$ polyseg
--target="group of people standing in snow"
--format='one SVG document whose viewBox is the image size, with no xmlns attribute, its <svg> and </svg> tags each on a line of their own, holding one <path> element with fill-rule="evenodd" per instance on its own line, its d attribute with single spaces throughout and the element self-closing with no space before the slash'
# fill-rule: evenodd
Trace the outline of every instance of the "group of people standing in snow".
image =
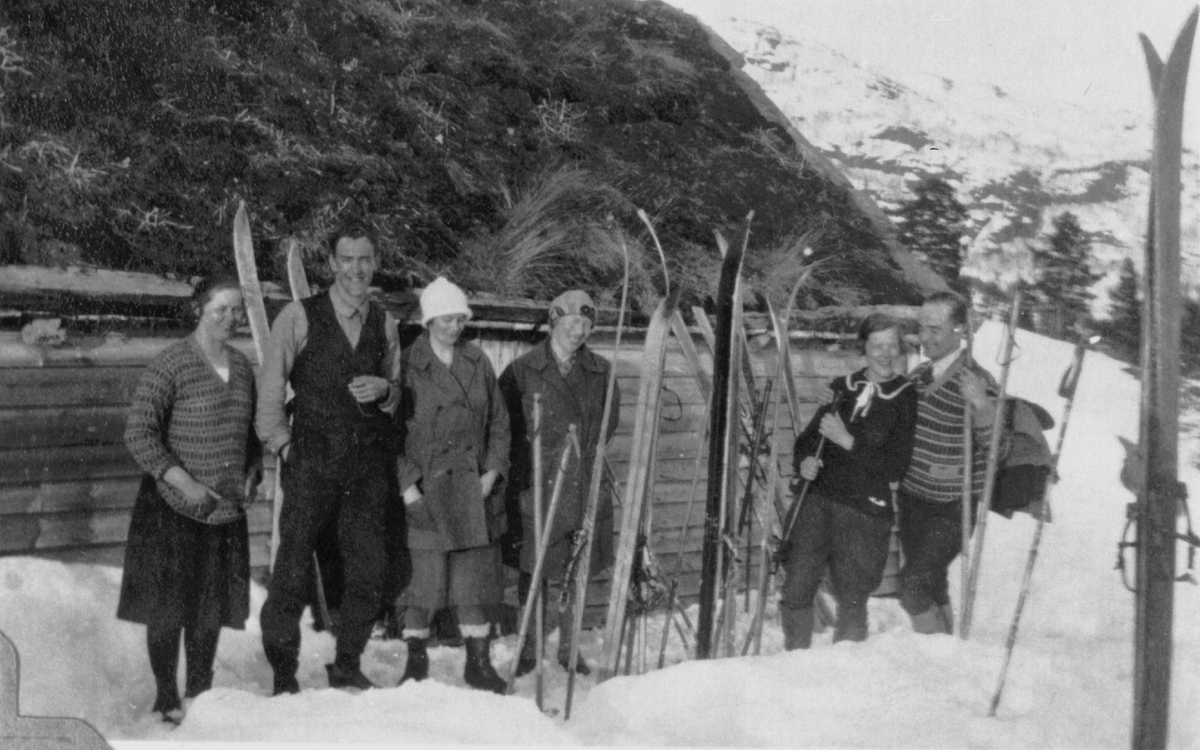
<svg viewBox="0 0 1200 750">
<path fill-rule="evenodd" d="M 250 556 L 245 508 L 259 483 L 262 450 L 276 455 L 285 499 L 279 517 L 279 544 L 261 617 L 263 649 L 273 672 L 273 695 L 299 692 L 300 617 L 310 598 L 314 553 L 333 531 L 343 579 L 334 658 L 326 667 L 330 687 L 372 688 L 359 662 L 382 606 L 394 608 L 409 650 L 402 682 L 427 678 L 431 616 L 440 609 L 453 608 L 467 652 L 464 680 L 473 687 L 502 693 L 507 686 L 491 664 L 490 639 L 504 591 L 500 542 L 508 531 L 508 497 L 519 503 L 526 539 L 532 538 L 532 400 L 540 393 L 542 445 L 548 456 L 573 424 L 582 449 L 567 473 L 548 552 L 547 577 L 563 574 L 580 527 L 592 468 L 582 457 L 614 433 L 618 408 L 608 425 L 600 425 L 610 365 L 585 347 L 597 310 L 585 291 L 566 291 L 549 306 L 550 337 L 511 364 L 499 379 L 485 353 L 461 336 L 473 314 L 463 290 L 440 277 L 420 293 L 421 334 L 402 350 L 397 320 L 367 296 L 379 258 L 370 228 L 357 224 L 343 227 L 330 238 L 327 260 L 334 280 L 327 292 L 287 305 L 274 320 L 256 385 L 250 362 L 228 342 L 245 313 L 239 281 L 228 277 L 198 284 L 191 303 L 197 327 L 154 359 L 138 384 L 126 430 L 126 444 L 145 474 L 130 526 L 118 617 L 147 625 L 147 644 L 158 693 L 152 710 L 173 724 L 182 721 L 185 702 L 211 687 L 219 629 L 243 627 L 249 613 Z M 611 508 L 598 522 L 597 572 L 611 553 Z M 535 554 L 528 543 L 520 550 L 521 586 L 529 587 Z M 186 688 L 182 701 L 176 684 L 180 635 L 185 642 Z M 532 649 L 522 652 L 520 674 L 531 669 Z M 558 660 L 567 665 L 569 640 L 563 637 Z"/>
<path fill-rule="evenodd" d="M 197 285 L 192 305 L 197 327 L 154 359 L 137 386 L 125 441 L 145 474 L 131 521 L 118 617 L 147 625 L 147 645 L 158 692 L 153 710 L 177 724 L 185 709 L 176 682 L 179 642 L 184 637 L 187 700 L 211 687 L 219 629 L 242 627 L 249 614 L 250 552 L 244 506 L 256 492 L 262 450 L 276 455 L 285 499 L 279 518 L 279 544 L 261 620 L 263 648 L 273 672 L 272 694 L 297 693 L 302 611 L 309 603 L 314 552 L 333 529 L 343 577 L 335 660 L 326 667 L 330 687 L 372 688 L 359 662 L 383 604 L 394 607 L 409 653 L 401 682 L 427 678 L 431 616 L 453 607 L 467 653 L 464 680 L 473 687 L 502 693 L 507 687 L 491 664 L 489 644 L 503 592 L 501 541 L 508 531 L 509 497 L 517 500 L 525 540 L 533 538 L 533 401 L 539 396 L 542 464 L 552 467 L 571 424 L 582 448 L 568 468 L 545 556 L 544 579 L 563 579 L 578 545 L 596 446 L 616 431 L 619 402 L 602 425 L 610 364 L 586 348 L 597 310 L 585 291 L 560 294 L 549 307 L 550 336 L 497 375 L 485 353 L 461 337 L 473 313 L 462 290 L 440 277 L 420 293 L 421 334 L 403 350 L 397 320 L 367 296 L 379 255 L 370 229 L 350 224 L 331 237 L 327 259 L 334 280 L 327 292 L 287 305 L 274 321 L 256 384 L 250 362 L 228 343 L 244 312 L 238 280 L 223 278 Z M 947 570 L 961 548 L 962 423 L 970 410 L 976 445 L 986 444 L 994 419 L 994 382 L 968 366 L 961 344 L 967 322 L 965 302 L 949 293 L 932 296 L 921 309 L 921 346 L 930 361 L 906 376 L 901 322 L 879 313 L 864 320 L 857 337 L 867 366 L 821 390 L 822 407 L 795 443 L 796 477 L 811 485 L 789 539 L 780 607 L 787 649 L 807 648 L 812 640 L 814 596 L 827 568 L 838 607 L 834 640 L 863 640 L 867 634 L 867 598 L 881 581 L 896 513 L 905 557 L 899 597 L 919 633 L 951 632 Z M 594 573 L 612 561 L 612 507 L 602 502 L 592 548 Z M 533 584 L 534 547 L 526 542 L 519 553 L 521 600 Z M 516 674 L 534 668 L 534 642 L 527 640 Z M 573 645 L 562 626 L 558 662 L 567 667 Z M 983 466 L 975 466 L 976 494 L 982 489 Z"/>
</svg>

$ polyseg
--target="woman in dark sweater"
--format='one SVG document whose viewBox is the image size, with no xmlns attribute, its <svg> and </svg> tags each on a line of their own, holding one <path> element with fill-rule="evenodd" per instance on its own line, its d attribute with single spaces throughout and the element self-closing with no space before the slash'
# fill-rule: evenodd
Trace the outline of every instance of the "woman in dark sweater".
<svg viewBox="0 0 1200 750">
<path fill-rule="evenodd" d="M 191 304 L 198 323 L 191 335 L 167 347 L 149 365 L 138 383 L 126 426 L 125 443 L 144 474 L 132 514 L 117 615 L 119 619 L 146 624 L 149 655 L 158 690 L 153 710 L 175 725 L 184 717 L 176 677 L 181 632 L 183 637 L 187 670 L 185 698 L 189 699 L 210 688 L 220 627 L 243 628 L 249 613 L 249 544 L 244 506 L 256 484 L 259 447 L 250 425 L 255 399 L 253 370 L 247 358 L 226 343 L 243 315 L 242 293 L 236 279 L 222 278 L 198 284 Z"/>
<path fill-rule="evenodd" d="M 895 319 L 879 313 L 868 316 L 859 327 L 858 340 L 867 367 L 830 384 L 835 396 L 832 403 L 819 409 L 794 446 L 795 475 L 810 486 L 788 540 L 780 607 L 786 650 L 810 647 L 813 625 L 813 602 L 824 571 L 829 568 L 837 609 L 834 640 L 863 641 L 867 635 L 867 599 L 880 583 L 886 563 L 894 513 L 892 493 L 906 472 L 911 457 L 917 410 L 917 392 L 900 373 L 903 366 L 900 323 Z"/>
</svg>

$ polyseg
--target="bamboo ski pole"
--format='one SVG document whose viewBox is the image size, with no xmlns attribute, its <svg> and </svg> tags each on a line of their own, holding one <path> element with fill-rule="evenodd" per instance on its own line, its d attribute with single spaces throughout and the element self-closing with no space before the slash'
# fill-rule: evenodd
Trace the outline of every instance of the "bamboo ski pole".
<svg viewBox="0 0 1200 750">
<path fill-rule="evenodd" d="M 800 493 L 792 503 L 785 521 L 784 534 L 781 539 L 781 546 L 786 546 L 796 523 L 800 510 L 813 480 L 805 480 Z M 830 404 L 826 413 L 831 414 L 839 413 L 842 405 L 842 401 L 845 392 L 839 392 Z M 819 460 L 827 443 L 827 438 L 823 435 L 819 441 L 814 456 Z"/>
<path fill-rule="evenodd" d="M 767 381 L 755 413 L 754 428 L 749 454 L 750 461 L 743 493 L 737 529 L 737 537 L 745 535 L 747 539 L 745 573 L 745 612 L 749 613 L 750 570 L 749 559 L 751 548 L 750 539 L 753 528 L 752 510 L 754 497 L 754 485 L 757 472 L 757 459 L 762 443 L 765 438 L 766 418 L 773 385 L 773 381 Z"/>
<path fill-rule="evenodd" d="M 761 646 L 761 638 L 766 602 L 771 574 L 770 567 L 768 538 L 771 526 L 769 509 L 765 509 L 761 520 L 760 561 L 758 593 L 755 615 L 752 620 L 747 638 L 747 646 L 753 638 L 756 656 Z M 775 379 L 779 385 L 774 389 L 772 409 L 772 427 L 773 431 L 768 462 L 767 492 L 764 504 L 769 506 L 775 492 L 778 476 L 778 453 L 780 436 L 779 421 L 783 394 L 785 387 L 781 381 L 788 375 L 783 361 L 788 352 L 781 350 Z M 742 654 L 746 655 L 746 647 L 742 648 Z"/>
<path fill-rule="evenodd" d="M 989 716 L 994 718 L 1000 702 L 1017 636 L 1020 619 L 1025 606 L 1044 528 L 1050 512 L 1051 491 L 1058 481 L 1057 469 L 1073 405 L 1075 394 L 1088 345 L 1096 343 L 1100 337 L 1094 337 L 1089 340 L 1082 340 L 1077 344 L 1072 364 L 1064 373 L 1058 393 L 1065 401 L 1060 427 L 1050 465 L 1050 471 L 1046 479 L 1042 505 L 1037 516 L 1037 522 L 1022 580 L 1021 588 L 1005 645 L 1005 654 L 996 688 L 989 707 Z"/>
<path fill-rule="evenodd" d="M 624 276 L 612 358 L 596 449 L 593 461 L 584 524 L 580 560 L 575 573 L 575 595 L 572 605 L 572 616 L 567 675 L 567 689 L 564 706 L 564 720 L 569 719 L 572 703 L 576 670 L 579 654 L 579 644 L 590 576 L 591 553 L 594 543 L 595 520 L 598 511 L 607 447 L 607 427 L 612 414 L 613 395 L 617 387 L 616 375 L 623 331 L 628 294 L 630 270 L 628 249 L 623 240 L 620 244 L 624 260 Z M 563 580 L 564 588 L 571 582 Z"/>
<path fill-rule="evenodd" d="M 979 513 L 975 534 L 975 544 L 972 556 L 965 598 L 962 603 L 962 614 L 960 620 L 960 634 L 964 640 L 969 638 L 973 618 L 974 608 L 992 494 L 994 490 L 998 466 L 1000 445 L 1003 434 L 1006 409 L 1005 401 L 1022 295 L 1022 290 L 1018 282 L 1012 302 L 1001 362 L 1001 373 L 987 460 L 983 495 L 980 502 Z"/>
<path fill-rule="evenodd" d="M 542 417 L 541 392 L 534 392 L 532 399 L 532 410 L 533 432 L 532 441 L 534 525 L 534 539 L 539 545 L 543 535 L 544 485 L 544 459 L 542 453 L 543 444 L 541 430 Z M 539 710 L 543 710 L 543 682 L 542 663 L 544 656 L 544 620 L 542 612 L 544 605 L 540 598 L 543 594 L 540 578 L 535 575 L 530 582 L 530 591 L 526 595 L 534 594 L 532 600 L 535 611 L 534 615 L 535 661 L 535 703 Z M 524 646 L 524 638 L 518 638 L 518 657 Z M 537 593 L 533 594 L 535 588 Z"/>
<path fill-rule="evenodd" d="M 562 487 L 572 448 L 577 455 L 580 451 L 575 425 L 571 424 L 562 448 L 550 502 L 546 513 L 547 519 L 542 536 L 537 540 L 537 549 L 531 585 L 523 607 L 516 648 L 519 653 L 528 634 L 533 607 L 537 606 L 541 588 L 540 583 L 544 565 L 545 554 L 549 544 L 550 532 L 562 492 Z M 511 693 L 519 661 L 519 656 L 512 661 L 507 681 Z"/>
<path fill-rule="evenodd" d="M 968 581 L 970 574 L 970 550 L 972 498 L 973 444 L 973 430 L 971 409 L 964 399 L 963 410 L 963 432 L 962 436 L 963 454 L 963 476 L 961 494 L 960 589 L 961 593 L 960 601 L 966 601 L 968 594 Z M 966 346 L 963 358 L 963 366 L 969 373 L 973 367 L 973 334 L 970 307 L 966 312 L 965 328 Z M 947 632 L 953 632 L 953 623 L 948 620 L 943 612 L 942 616 Z"/>
</svg>

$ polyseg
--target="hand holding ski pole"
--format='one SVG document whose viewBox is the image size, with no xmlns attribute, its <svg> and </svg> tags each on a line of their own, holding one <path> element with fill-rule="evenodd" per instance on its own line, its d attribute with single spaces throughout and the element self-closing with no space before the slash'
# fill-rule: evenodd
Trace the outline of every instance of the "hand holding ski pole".
<svg viewBox="0 0 1200 750">
<path fill-rule="evenodd" d="M 836 411 L 830 411 L 822 417 L 819 427 L 819 432 L 823 438 L 831 441 L 846 450 L 851 450 L 854 440 L 841 417 Z"/>
<path fill-rule="evenodd" d="M 789 550 L 789 540 L 803 503 L 812 481 L 817 477 L 815 472 L 811 478 L 804 474 L 804 463 L 811 459 L 815 460 L 819 469 L 821 456 L 828 438 L 823 434 L 813 456 L 806 458 L 801 467 L 801 474 L 805 480 L 797 496 L 789 508 L 783 520 L 782 536 L 776 540 L 776 550 L 772 557 L 773 568 L 778 569 L 786 558 Z M 825 408 L 827 412 L 822 419 L 838 413 L 841 406 L 841 394 L 835 394 Z M 832 388 L 828 391 L 833 394 Z"/>
<path fill-rule="evenodd" d="M 823 461 L 815 456 L 810 456 L 803 459 L 800 468 L 800 474 L 805 480 L 810 482 L 816 479 L 820 469 L 823 467 Z"/>
</svg>

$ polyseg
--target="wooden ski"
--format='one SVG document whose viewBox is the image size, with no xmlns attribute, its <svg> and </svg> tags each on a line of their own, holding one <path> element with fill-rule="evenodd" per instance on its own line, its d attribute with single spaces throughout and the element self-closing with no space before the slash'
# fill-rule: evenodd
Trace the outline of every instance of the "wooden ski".
<svg viewBox="0 0 1200 750">
<path fill-rule="evenodd" d="M 572 705 L 576 670 L 579 656 L 579 643 L 591 570 L 591 558 L 603 479 L 607 465 L 605 461 L 607 448 L 606 431 L 612 413 L 613 397 L 617 387 L 616 377 L 623 333 L 630 278 L 630 265 L 628 249 L 623 240 L 620 244 L 623 256 L 624 270 L 621 299 L 610 369 L 601 422 L 601 431 L 597 442 L 582 529 L 582 541 L 578 552 L 580 556 L 575 570 L 575 589 L 570 636 L 570 652 L 568 662 L 567 688 L 564 709 L 564 720 L 569 719 Z M 563 581 L 564 588 L 568 585 L 569 581 Z"/>
<path fill-rule="evenodd" d="M 682 629 L 675 622 L 677 603 L 678 580 L 682 571 L 685 544 L 691 527 L 691 519 L 699 483 L 701 466 L 704 459 L 704 445 L 708 442 L 706 429 L 699 432 L 697 449 L 683 522 L 677 539 L 675 568 L 668 584 L 666 622 L 662 630 L 657 665 L 659 669 L 663 668 L 671 627 L 675 626 L 683 637 Z M 698 351 L 678 309 L 671 317 L 672 330 L 699 388 L 705 407 L 701 423 L 707 425 L 711 406 L 712 379 L 703 366 Z M 691 622 L 680 607 L 679 614 L 695 635 Z M 703 310 L 696 307 L 697 315 L 704 316 Z M 687 649 L 687 638 L 683 643 Z"/>
<path fill-rule="evenodd" d="M 233 237 L 235 260 L 243 293 L 243 298 L 259 365 L 263 365 L 266 343 L 269 337 L 269 325 L 264 298 L 258 276 L 250 226 L 244 201 L 240 201 L 234 220 Z M 272 569 L 279 544 L 279 518 L 283 501 L 283 493 L 281 483 L 281 467 L 277 458 L 272 485 L 272 531 L 270 557 Z M 313 557 L 313 569 L 318 611 L 313 614 L 327 631 L 333 627 L 325 595 L 324 582 L 315 551 Z M 291 257 L 294 251 L 298 257 L 299 247 L 293 241 L 289 251 L 289 274 L 292 266 Z M 303 279 L 303 267 L 297 265 L 300 274 Z M 297 286 L 293 286 L 294 300 Z M 308 289 L 306 279 L 303 288 Z"/>
<path fill-rule="evenodd" d="M 1000 443 L 1004 432 L 1003 425 L 1007 386 L 1020 310 L 1022 291 L 1018 281 L 1012 302 L 1003 350 L 998 395 L 996 401 L 995 422 L 991 435 L 987 460 L 983 493 L 978 510 L 978 518 L 975 531 L 975 545 L 970 560 L 970 567 L 960 619 L 959 632 L 963 639 L 969 638 L 982 555 L 988 518 L 998 467 Z"/>
<path fill-rule="evenodd" d="M 669 318 L 676 305 L 676 298 L 671 295 L 656 308 L 647 329 L 630 454 L 630 463 L 622 509 L 621 529 L 615 556 L 605 625 L 602 660 L 599 666 L 598 681 L 604 681 L 615 675 L 619 666 L 621 639 L 645 497 L 650 483 L 649 468 L 652 463 L 651 451 L 659 425 L 659 409 L 665 352 L 669 331 Z"/>
<path fill-rule="evenodd" d="M 300 300 L 311 296 L 311 290 L 303 264 L 302 252 L 299 243 L 294 239 L 290 238 L 285 241 L 286 247 L 286 264 L 289 283 L 293 300 Z"/>
<path fill-rule="evenodd" d="M 266 342 L 269 336 L 269 324 L 266 312 L 264 298 L 258 275 L 250 225 L 244 201 L 240 201 L 234 220 L 233 231 L 233 241 L 236 264 L 242 289 L 247 316 L 259 365 L 263 364 Z"/>
<path fill-rule="evenodd" d="M 733 423 L 738 417 L 735 385 L 737 373 L 733 368 L 735 294 L 750 230 L 751 212 L 746 221 L 741 242 L 728 249 L 723 260 L 716 298 L 717 327 L 715 335 L 712 408 L 710 412 L 708 478 L 706 492 L 706 517 L 703 549 L 696 653 L 699 660 L 712 656 L 717 589 L 721 581 L 720 572 L 726 553 L 723 547 L 724 514 L 728 487 L 727 474 L 732 464 L 729 452 Z"/>
<path fill-rule="evenodd" d="M 1192 10 L 1163 65 L 1146 36 L 1140 35 L 1147 60 L 1156 109 L 1151 174 L 1152 213 L 1149 222 L 1146 268 L 1150 280 L 1143 302 L 1142 387 L 1140 446 L 1145 466 L 1136 509 L 1137 532 L 1133 748 L 1163 748 L 1167 742 L 1170 698 L 1176 518 L 1183 489 L 1178 479 L 1179 348 L 1181 333 L 1180 256 L 1180 213 L 1182 130 L 1187 77 L 1199 9 Z"/>
</svg>

